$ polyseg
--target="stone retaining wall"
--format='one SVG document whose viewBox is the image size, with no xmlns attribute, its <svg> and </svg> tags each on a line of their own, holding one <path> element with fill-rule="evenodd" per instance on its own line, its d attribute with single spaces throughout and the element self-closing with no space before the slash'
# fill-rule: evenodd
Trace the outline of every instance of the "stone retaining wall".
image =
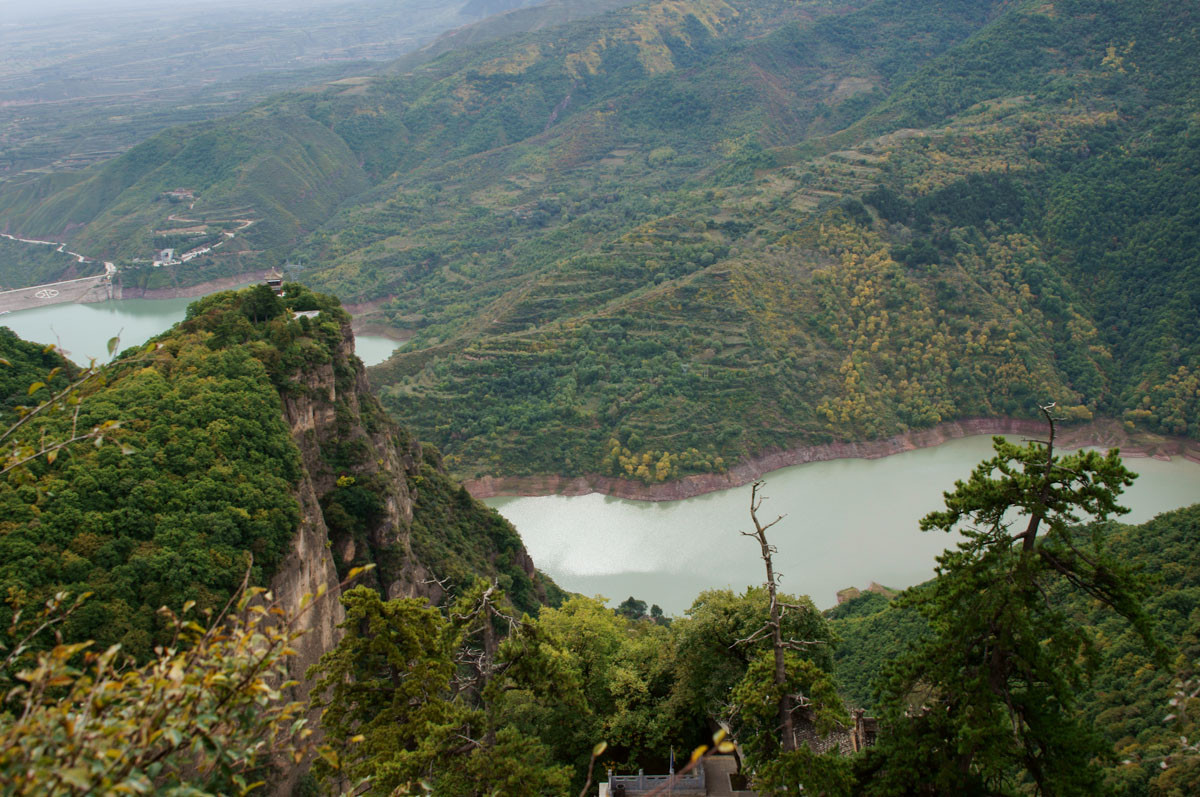
<svg viewBox="0 0 1200 797">
<path fill-rule="evenodd" d="M 114 298 L 119 298 L 119 286 L 114 286 L 107 275 L 94 276 L 0 292 L 0 312 L 25 310 L 36 307 L 66 303 L 85 303 L 105 301 Z"/>
</svg>

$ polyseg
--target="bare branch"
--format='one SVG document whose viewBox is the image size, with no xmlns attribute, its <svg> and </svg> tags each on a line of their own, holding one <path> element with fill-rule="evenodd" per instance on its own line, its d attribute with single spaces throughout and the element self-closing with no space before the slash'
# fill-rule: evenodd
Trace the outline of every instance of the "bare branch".
<svg viewBox="0 0 1200 797">
<path fill-rule="evenodd" d="M 94 438 L 101 433 L 98 427 L 83 435 L 79 435 L 52 445 L 44 447 L 17 460 L 10 462 L 7 466 L 0 470 L 0 476 L 38 458 L 66 447 L 73 444 Z"/>
<path fill-rule="evenodd" d="M 783 687 L 787 680 L 785 657 L 786 646 L 782 637 L 780 620 L 781 616 L 777 588 L 780 575 L 774 572 L 773 555 L 778 550 L 767 541 L 766 531 L 781 521 L 784 516 L 780 515 L 774 520 L 764 525 L 758 518 L 758 512 L 765 497 L 759 493 L 764 484 L 760 479 L 752 485 L 750 508 L 751 519 L 756 530 L 754 536 L 758 541 L 766 572 L 766 583 L 769 599 L 769 620 L 761 629 L 740 643 L 748 644 L 761 638 L 769 630 L 771 634 L 774 662 L 774 683 L 779 687 Z M 795 750 L 795 737 L 792 717 L 793 709 L 791 697 L 785 693 L 780 696 L 778 709 L 783 747 L 785 751 Z"/>
<path fill-rule="evenodd" d="M 750 636 L 736 641 L 729 646 L 731 648 L 738 645 L 750 644 L 762 638 L 762 636 L 771 631 L 774 627 L 772 623 L 768 622 Z"/>
<path fill-rule="evenodd" d="M 435 574 L 431 574 L 430 578 L 422 580 L 420 583 L 427 585 L 430 584 L 435 584 L 444 591 L 448 591 L 446 585 L 450 580 L 450 576 L 440 579 L 438 579 Z"/>
<path fill-rule="evenodd" d="M 801 649 L 806 646 L 826 644 L 824 640 L 804 640 L 790 639 L 780 643 L 787 647 L 794 649 Z"/>
</svg>

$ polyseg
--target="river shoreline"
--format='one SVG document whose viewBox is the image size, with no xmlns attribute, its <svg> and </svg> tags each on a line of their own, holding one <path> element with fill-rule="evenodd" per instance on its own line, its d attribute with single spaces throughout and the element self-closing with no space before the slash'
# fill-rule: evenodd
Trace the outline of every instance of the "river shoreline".
<svg viewBox="0 0 1200 797">
<path fill-rule="evenodd" d="M 911 450 L 936 446 L 951 440 L 972 436 L 993 434 L 1043 436 L 1047 425 L 1031 419 L 975 418 L 944 423 L 878 440 L 858 442 L 842 442 L 800 447 L 765 454 L 742 462 L 722 474 L 700 474 L 687 476 L 674 482 L 647 485 L 642 482 L 594 474 L 576 477 L 552 475 L 516 477 L 486 477 L 463 480 L 463 484 L 474 498 L 483 499 L 496 497 L 575 496 L 597 493 L 629 500 L 656 502 L 677 501 L 748 484 L 776 470 L 801 464 L 842 459 L 876 459 Z M 1120 448 L 1123 457 L 1168 459 L 1177 455 L 1200 463 L 1200 441 L 1143 433 L 1129 434 L 1118 420 L 1102 419 L 1088 423 L 1064 425 L 1059 429 L 1057 445 L 1065 450 L 1090 446 Z"/>
<path fill-rule="evenodd" d="M 696 474 L 671 482 L 656 484 L 594 474 L 572 477 L 553 475 L 467 478 L 462 482 L 474 498 L 551 496 L 576 496 L 597 493 L 623 499 L 652 502 L 676 501 L 746 485 L 774 471 L 799 464 L 844 459 L 876 459 L 912 450 L 936 446 L 948 441 L 970 436 L 995 434 L 1043 436 L 1046 424 L 1032 419 L 974 418 L 944 423 L 878 440 L 802 446 L 763 454 L 741 462 L 722 474 Z M 1126 458 L 1151 457 L 1166 459 L 1177 455 L 1200 463 L 1200 442 L 1142 432 L 1129 433 L 1118 420 L 1100 419 L 1085 424 L 1064 424 L 1059 431 L 1058 445 L 1065 450 L 1088 446 L 1120 448 Z M 191 285 L 151 290 L 105 283 L 110 295 L 81 299 L 81 304 L 121 299 L 159 300 L 200 297 L 217 291 L 241 287 L 264 279 L 270 270 L 264 269 Z M 351 311 L 364 311 L 369 315 L 352 326 L 357 333 L 387 337 L 400 344 L 409 339 L 404 333 L 370 318 L 369 313 L 387 299 L 344 306 Z"/>
<path fill-rule="evenodd" d="M 370 335 L 387 338 L 399 344 L 405 343 L 413 337 L 412 333 L 404 333 L 386 324 L 369 321 L 359 321 L 356 315 L 351 324 L 352 330 L 355 335 Z"/>
</svg>

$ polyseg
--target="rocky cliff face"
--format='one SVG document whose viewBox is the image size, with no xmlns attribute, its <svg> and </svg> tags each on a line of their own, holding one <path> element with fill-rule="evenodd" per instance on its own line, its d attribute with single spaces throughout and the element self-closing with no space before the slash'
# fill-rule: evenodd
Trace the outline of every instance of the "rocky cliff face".
<svg viewBox="0 0 1200 797">
<path fill-rule="evenodd" d="M 536 569 L 512 527 L 446 477 L 435 450 L 424 447 L 388 417 L 370 390 L 363 366 L 354 354 L 352 333 L 346 321 L 341 322 L 342 340 L 330 362 L 298 369 L 282 392 L 283 414 L 302 457 L 304 474 L 295 491 L 303 514 L 288 556 L 271 581 L 272 590 L 288 609 L 296 609 L 305 594 L 315 594 L 323 585 L 331 594 L 303 617 L 304 634 L 291 670 L 297 678 L 340 638 L 336 627 L 343 618 L 338 583 L 352 567 L 372 563 L 376 568 L 363 578 L 388 597 L 423 597 L 437 604 L 449 590 L 475 575 L 500 580 L 520 609 L 545 600 L 547 583 Z"/>
<path fill-rule="evenodd" d="M 301 455 L 304 471 L 294 491 L 302 513 L 288 554 L 271 579 L 270 589 L 291 615 L 296 613 L 304 597 L 325 589 L 329 593 L 301 615 L 299 627 L 305 632 L 294 646 L 297 652 L 289 661 L 289 676 L 301 683 L 293 698 L 307 700 L 306 670 L 339 641 L 344 613 L 339 600 L 342 582 L 350 568 L 371 563 L 376 567 L 356 581 L 377 587 L 387 598 L 422 597 L 435 604 L 476 576 L 498 580 L 518 608 L 528 611 L 558 589 L 538 572 L 512 526 L 476 500 L 446 475 L 436 450 L 422 445 L 388 417 L 369 388 L 362 364 L 357 357 L 347 315 L 339 320 L 342 336 L 330 362 L 307 365 L 294 371 L 281 391 L 283 415 Z M 293 794 L 301 770 L 281 761 L 271 792 L 278 795 Z"/>
</svg>

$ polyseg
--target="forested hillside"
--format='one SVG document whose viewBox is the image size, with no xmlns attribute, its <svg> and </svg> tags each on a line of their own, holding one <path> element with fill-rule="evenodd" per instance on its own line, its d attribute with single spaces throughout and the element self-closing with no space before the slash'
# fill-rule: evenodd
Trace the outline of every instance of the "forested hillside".
<svg viewBox="0 0 1200 797">
<path fill-rule="evenodd" d="M 185 322 L 141 348 L 128 350 L 74 392 L 79 403 L 33 417 L 6 442 L 5 477 L 0 483 L 0 590 L 6 597 L 5 616 L 22 607 L 36 607 L 59 591 L 93 596 L 64 626 L 69 639 L 115 644 L 141 660 L 170 635 L 170 622 L 156 611 L 194 601 L 200 609 L 219 610 L 249 572 L 251 583 L 266 584 L 288 568 L 296 537 L 308 528 L 320 533 L 320 548 L 308 555 L 328 564 L 334 583 L 352 567 L 375 563 L 371 582 L 390 594 L 440 595 L 440 590 L 461 588 L 480 575 L 496 577 L 519 608 L 531 611 L 557 589 L 534 571 L 517 534 L 506 521 L 473 500 L 446 476 L 437 452 L 391 422 L 368 390 L 348 333 L 348 315 L 334 299 L 293 286 L 283 301 L 266 288 L 212 295 L 191 306 Z M 18 406 L 36 407 L 64 388 L 76 368 L 3 330 L 0 347 L 5 429 L 18 422 Z M 98 430 L 103 433 L 8 470 L 40 446 Z M 323 572 L 317 561 L 308 561 L 304 571 Z M 316 311 L 313 317 L 295 317 L 296 311 Z"/>
<path fill-rule="evenodd" d="M 0 216 L 6 229 L 60 235 L 129 258 L 172 240 L 227 240 L 212 253 L 171 269 L 127 268 L 122 279 L 151 285 L 194 280 L 290 258 L 308 265 L 303 280 L 348 300 L 374 302 L 373 319 L 414 334 L 406 348 L 372 373 L 387 408 L 444 451 L 448 468 L 459 476 L 596 473 L 652 482 L 723 469 L 735 461 L 791 446 L 884 436 L 964 417 L 1028 416 L 1042 398 L 1055 397 L 1074 419 L 1117 417 L 1132 432 L 1197 437 L 1200 303 L 1196 235 L 1200 21 L 1192 4 L 1103 0 L 980 2 L 660 0 L 564 25 L 495 39 L 482 32 L 426 62 L 402 60 L 383 73 L 281 96 L 226 122 L 166 132 L 66 186 L 53 180 L 0 188 Z M 175 204 L 165 193 L 181 186 L 197 196 Z"/>
<path fill-rule="evenodd" d="M 643 189 L 645 209 L 643 215 L 593 249 L 586 238 L 563 239 L 579 255 L 555 260 L 535 278 L 485 306 L 489 327 L 465 320 L 466 332 L 427 316 L 404 319 L 422 328 L 414 348 L 376 371 L 388 405 L 432 429 L 463 473 L 593 471 L 657 481 L 786 445 L 879 436 L 954 418 L 1026 414 L 1038 395 L 1054 395 L 1080 418 L 1111 414 L 1162 433 L 1194 434 L 1194 246 L 1189 237 L 1195 133 L 1186 97 L 1196 77 L 1182 63 L 1196 42 L 1173 34 L 1195 23 L 1158 27 L 1173 12 L 1063 5 L 1057 16 L 1016 8 L 913 75 L 881 57 L 873 71 L 895 77 L 898 87 L 845 132 L 799 146 L 769 149 L 737 179 Z M 1104 64 L 1106 40 L 1127 33 L 1139 42 L 1163 41 L 1136 73 Z M 470 278 L 495 271 L 441 266 L 446 278 L 428 277 L 462 303 L 475 290 L 500 290 L 494 282 Z M 779 35 L 728 54 L 780 69 L 783 53 L 812 58 L 810 48 L 784 49 Z M 1101 258 L 1089 225 L 1150 216 L 1154 219 L 1110 235 Z M 870 53 L 842 53 L 819 66 L 852 76 Z M 874 5 L 853 21 L 877 26 L 869 41 L 910 41 L 878 31 L 883 9 Z M 704 101 L 721 97 L 716 69 L 698 78 Z M 565 204 L 563 228 L 584 228 L 591 215 Z M 723 123 L 761 105 L 744 101 L 712 114 Z M 649 149 L 621 176 L 653 174 Z M 1176 168 L 1136 153 L 1145 146 L 1162 147 Z M 1130 184 L 1144 167 L 1172 186 Z M 430 308 L 429 286 L 402 303 L 403 307 Z M 818 40 L 842 42 L 827 33 L 848 21 L 827 20 Z M 1095 202 L 1140 203 L 1146 207 L 1109 209 Z M 664 205 L 672 196 L 694 204 L 680 209 Z M 1088 225 L 1071 227 L 1067 216 L 1088 217 Z M 687 162 L 693 175 L 713 161 Z M 625 123 L 620 140 L 638 140 Z"/>
</svg>

